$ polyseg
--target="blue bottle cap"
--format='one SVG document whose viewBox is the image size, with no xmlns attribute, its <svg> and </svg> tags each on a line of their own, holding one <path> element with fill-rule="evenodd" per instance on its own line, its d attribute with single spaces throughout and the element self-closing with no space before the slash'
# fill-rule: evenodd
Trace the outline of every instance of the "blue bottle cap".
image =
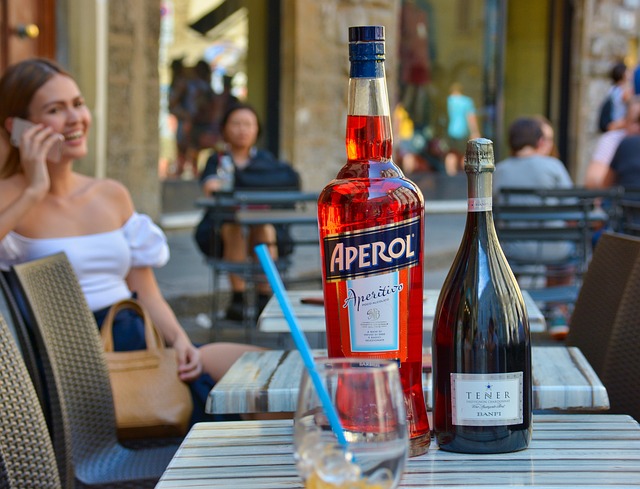
<svg viewBox="0 0 640 489">
<path fill-rule="evenodd" d="M 353 27 L 349 27 L 349 42 L 360 42 L 383 41 L 385 40 L 384 26 L 355 26 Z"/>
</svg>

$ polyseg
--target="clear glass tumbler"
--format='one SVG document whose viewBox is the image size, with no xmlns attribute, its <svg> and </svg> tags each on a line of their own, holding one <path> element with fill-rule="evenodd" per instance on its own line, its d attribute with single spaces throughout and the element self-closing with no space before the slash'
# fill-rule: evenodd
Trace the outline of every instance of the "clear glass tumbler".
<svg viewBox="0 0 640 489">
<path fill-rule="evenodd" d="M 298 472 L 304 481 L 306 489 L 392 489 L 398 486 L 407 458 L 409 440 L 403 394 L 397 364 L 391 361 L 383 360 L 338 358 L 316 360 L 316 368 L 340 419 L 347 443 L 344 447 L 333 432 L 315 387 L 307 372 L 303 374 L 300 386 L 297 408 L 294 418 L 294 454 Z"/>
</svg>

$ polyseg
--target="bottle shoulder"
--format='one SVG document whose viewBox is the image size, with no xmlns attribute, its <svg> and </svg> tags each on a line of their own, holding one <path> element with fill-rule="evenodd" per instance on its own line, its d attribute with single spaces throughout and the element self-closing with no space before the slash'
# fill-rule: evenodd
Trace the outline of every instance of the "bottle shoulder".
<svg viewBox="0 0 640 489">
<path fill-rule="evenodd" d="M 319 202 L 341 200 L 350 202 L 386 198 L 390 200 L 395 200 L 400 197 L 408 203 L 418 203 L 423 206 L 424 200 L 421 190 L 414 182 L 406 178 L 402 172 L 392 161 L 384 162 L 348 162 L 338 173 L 336 177 L 324 187 L 320 194 Z"/>
</svg>

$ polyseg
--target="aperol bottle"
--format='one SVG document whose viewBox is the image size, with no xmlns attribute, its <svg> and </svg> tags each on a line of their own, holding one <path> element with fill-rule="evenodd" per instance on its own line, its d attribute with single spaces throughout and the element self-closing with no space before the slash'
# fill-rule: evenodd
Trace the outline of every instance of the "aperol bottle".
<svg viewBox="0 0 640 489">
<path fill-rule="evenodd" d="M 406 178 L 392 160 L 392 136 L 389 103 L 384 70 L 384 26 L 362 26 L 349 28 L 350 71 L 346 138 L 347 162 L 321 193 L 318 202 L 318 217 L 323 267 L 323 282 L 328 351 L 329 357 L 354 357 L 392 359 L 398 362 L 403 387 L 410 435 L 410 456 L 426 453 L 431 439 L 422 386 L 423 280 L 423 237 L 424 200 L 419 188 Z"/>
</svg>

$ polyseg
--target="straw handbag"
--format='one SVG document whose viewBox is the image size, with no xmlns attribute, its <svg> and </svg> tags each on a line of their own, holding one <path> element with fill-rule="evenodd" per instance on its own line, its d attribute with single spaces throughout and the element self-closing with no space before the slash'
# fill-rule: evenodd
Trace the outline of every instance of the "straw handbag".
<svg viewBox="0 0 640 489">
<path fill-rule="evenodd" d="M 192 398 L 188 386 L 178 378 L 176 355 L 174 349 L 166 347 L 163 339 L 146 312 L 138 301 L 127 299 L 114 304 L 110 309 L 101 328 L 101 334 L 112 387 L 119 439 L 184 436 L 187 432 L 193 408 Z M 146 350 L 114 352 L 112 328 L 115 315 L 123 309 L 132 309 L 143 318 L 145 327 Z"/>
</svg>

